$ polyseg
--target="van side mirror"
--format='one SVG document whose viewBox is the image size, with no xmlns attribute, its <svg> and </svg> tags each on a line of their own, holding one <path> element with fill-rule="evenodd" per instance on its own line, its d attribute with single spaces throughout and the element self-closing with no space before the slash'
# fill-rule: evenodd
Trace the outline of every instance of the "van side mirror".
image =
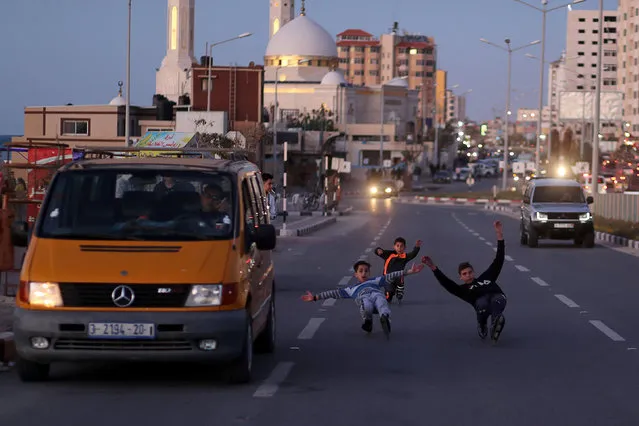
<svg viewBox="0 0 639 426">
<path fill-rule="evenodd" d="M 594 198 L 592 196 L 588 196 L 586 199 L 587 204 L 593 204 L 594 202 Z"/>
<path fill-rule="evenodd" d="M 27 247 L 29 238 L 28 237 L 28 226 L 27 222 L 21 221 L 13 221 L 10 228 L 11 241 L 14 246 L 19 247 Z"/>
<path fill-rule="evenodd" d="M 273 250 L 276 246 L 276 230 L 274 225 L 270 224 L 264 224 L 260 225 L 255 229 L 254 240 L 258 249 L 264 251 Z"/>
</svg>

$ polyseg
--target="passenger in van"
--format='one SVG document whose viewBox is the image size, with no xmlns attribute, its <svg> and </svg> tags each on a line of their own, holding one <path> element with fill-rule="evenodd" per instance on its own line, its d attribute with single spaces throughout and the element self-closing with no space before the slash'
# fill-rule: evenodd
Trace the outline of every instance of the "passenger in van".
<svg viewBox="0 0 639 426">
<path fill-rule="evenodd" d="M 209 220 L 214 223 L 223 221 L 224 217 L 228 216 L 228 210 L 229 208 L 227 199 L 224 196 L 224 192 L 220 186 L 215 184 L 209 184 L 204 187 L 201 195 L 202 209 L 204 219 Z"/>
<path fill-rule="evenodd" d="M 195 187 L 190 183 L 186 182 L 182 182 L 176 181 L 173 177 L 169 176 L 164 176 L 162 181 L 155 186 L 154 191 L 160 197 L 164 196 L 173 191 L 195 191 Z"/>
</svg>

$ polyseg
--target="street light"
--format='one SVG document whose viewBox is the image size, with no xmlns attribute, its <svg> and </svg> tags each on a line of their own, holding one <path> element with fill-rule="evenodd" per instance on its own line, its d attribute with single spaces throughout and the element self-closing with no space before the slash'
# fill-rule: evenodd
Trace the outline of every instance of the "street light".
<svg viewBox="0 0 639 426">
<path fill-rule="evenodd" d="M 601 91 L 601 77 L 603 41 L 604 0 L 599 0 L 598 42 L 597 47 L 598 51 L 597 56 L 596 81 L 595 96 L 595 111 L 593 135 L 592 146 L 592 169 L 591 173 L 592 179 L 592 193 L 594 197 L 599 192 L 595 190 L 597 187 L 599 168 L 599 139 L 600 125 Z"/>
<path fill-rule="evenodd" d="M 586 0 L 576 0 L 551 8 L 547 8 L 548 0 L 541 0 L 542 7 L 540 8 L 522 0 L 513 0 L 538 11 L 542 13 L 542 28 L 541 51 L 539 83 L 539 111 L 537 123 L 537 132 L 535 156 L 535 170 L 539 171 L 540 155 L 540 148 L 542 129 L 543 90 L 544 82 L 545 50 L 546 28 L 546 19 L 547 13 L 572 5 L 584 2 Z"/>
<path fill-rule="evenodd" d="M 275 70 L 275 82 L 274 105 L 273 128 L 273 171 L 274 179 L 276 179 L 277 173 L 277 137 L 278 115 L 278 85 L 279 79 L 278 74 L 280 69 L 288 67 L 286 66 L 278 66 Z M 283 145 L 283 167 L 282 188 L 283 212 L 282 210 L 283 219 L 282 234 L 283 236 L 287 235 L 286 223 L 287 217 L 287 195 L 286 191 L 287 185 L 287 173 L 286 166 L 288 154 L 288 142 L 285 141 Z M 308 59 L 298 60 L 297 65 L 305 64 L 310 62 Z"/>
<path fill-rule="evenodd" d="M 508 37 L 505 40 L 506 47 L 493 43 L 485 39 L 481 38 L 480 41 L 508 52 L 507 71 L 507 90 L 506 103 L 505 126 L 504 149 L 504 163 L 502 183 L 502 191 L 507 189 L 509 148 L 508 146 L 509 140 L 509 121 L 510 107 L 511 85 L 511 60 L 513 52 L 526 48 L 540 43 L 541 41 L 537 40 L 518 47 L 514 49 L 511 46 L 511 41 Z"/>
<path fill-rule="evenodd" d="M 127 41 L 126 71 L 126 90 L 125 117 L 125 146 L 128 146 L 130 137 L 130 78 L 131 68 L 130 64 L 131 54 L 131 28 L 132 6 L 132 0 L 128 0 L 128 18 Z"/>
<path fill-rule="evenodd" d="M 208 65 L 207 88 L 207 112 L 210 112 L 211 104 L 211 94 L 212 78 L 211 74 L 212 70 L 212 48 L 221 44 L 227 43 L 235 40 L 248 37 L 252 35 L 252 33 L 248 32 L 247 33 L 243 33 L 235 37 L 222 41 L 209 44 L 207 41 L 206 45 L 206 49 Z"/>
</svg>

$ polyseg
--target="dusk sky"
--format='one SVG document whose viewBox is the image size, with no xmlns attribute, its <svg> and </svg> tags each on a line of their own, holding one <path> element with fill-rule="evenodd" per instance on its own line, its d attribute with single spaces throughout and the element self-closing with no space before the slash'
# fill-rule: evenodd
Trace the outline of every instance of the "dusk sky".
<svg viewBox="0 0 639 426">
<path fill-rule="evenodd" d="M 25 106 L 77 104 L 107 104 L 117 93 L 117 81 L 125 79 L 127 16 L 127 0 L 21 0 L 3 2 L 0 27 L 4 42 L 0 46 L 0 77 L 3 95 L 0 107 L 0 134 L 23 134 L 23 110 Z M 481 43 L 480 37 L 501 44 L 509 36 L 514 47 L 541 38 L 541 13 L 511 0 L 459 0 L 437 1 L 411 0 L 307 0 L 307 14 L 334 35 L 348 28 L 360 28 L 377 36 L 389 30 L 395 20 L 401 29 L 435 37 L 438 47 L 438 68 L 448 71 L 448 86 L 459 84 L 458 92 L 473 89 L 467 100 L 467 115 L 473 120 L 486 120 L 505 111 L 507 53 Z M 197 59 L 204 54 L 205 43 L 218 41 L 251 31 L 254 36 L 214 48 L 214 61 L 218 64 L 247 65 L 251 60 L 261 65 L 268 40 L 268 0 L 240 0 L 231 2 L 196 0 L 195 53 Z M 150 105 L 155 88 L 155 70 L 165 55 L 167 0 L 133 0 L 131 102 L 135 105 Z M 539 56 L 541 46 L 534 46 L 513 55 L 513 107 L 537 107 L 539 61 L 524 57 L 525 52 Z M 557 60 L 565 46 L 566 11 L 558 10 L 548 14 L 546 57 L 548 61 Z M 598 8 L 598 0 L 588 0 L 574 8 L 593 9 Z M 616 9 L 617 0 L 605 0 L 606 9 Z M 559 0 L 549 0 L 550 7 L 566 3 Z M 540 5 L 542 1 L 532 0 L 533 4 Z M 299 14 L 300 0 L 296 0 Z"/>
</svg>

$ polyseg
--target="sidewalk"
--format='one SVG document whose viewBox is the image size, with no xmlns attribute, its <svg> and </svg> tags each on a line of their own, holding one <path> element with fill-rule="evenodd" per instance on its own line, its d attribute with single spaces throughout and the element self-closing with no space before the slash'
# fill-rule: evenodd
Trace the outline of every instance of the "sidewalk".
<svg viewBox="0 0 639 426">
<path fill-rule="evenodd" d="M 278 236 L 284 237 L 295 236 L 299 237 L 301 236 L 308 235 L 330 225 L 337 223 L 338 216 L 345 214 L 350 214 L 352 211 L 352 207 L 344 209 L 334 215 L 326 216 L 321 215 L 321 212 L 313 212 L 314 214 L 310 216 L 292 215 L 288 215 L 286 223 L 286 231 L 283 230 L 283 222 L 282 217 L 278 217 L 273 223 L 276 228 Z"/>
</svg>

